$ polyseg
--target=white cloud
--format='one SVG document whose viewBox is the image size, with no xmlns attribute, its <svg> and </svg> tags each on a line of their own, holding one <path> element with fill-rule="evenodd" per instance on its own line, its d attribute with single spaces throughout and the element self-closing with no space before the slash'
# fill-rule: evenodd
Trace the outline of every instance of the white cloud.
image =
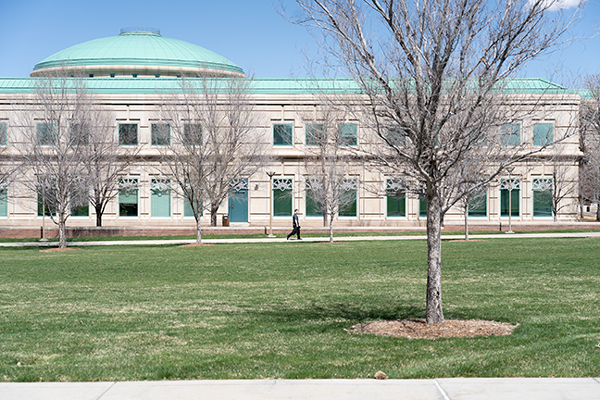
<svg viewBox="0 0 600 400">
<path fill-rule="evenodd" d="M 583 0 L 544 0 L 545 4 L 549 6 L 548 11 L 555 11 L 567 9 L 577 7 Z M 529 0 L 529 5 L 539 0 Z"/>
</svg>

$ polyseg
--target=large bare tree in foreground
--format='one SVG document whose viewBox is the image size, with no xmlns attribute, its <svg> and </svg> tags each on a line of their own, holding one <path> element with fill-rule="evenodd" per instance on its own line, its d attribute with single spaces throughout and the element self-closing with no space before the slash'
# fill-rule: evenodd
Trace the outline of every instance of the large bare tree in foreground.
<svg viewBox="0 0 600 400">
<path fill-rule="evenodd" d="M 197 229 L 197 242 L 201 243 L 201 219 L 204 209 L 211 214 L 211 226 L 217 226 L 217 212 L 219 207 L 227 198 L 232 188 L 259 170 L 267 161 L 267 145 L 257 130 L 258 124 L 249 96 L 251 80 L 246 78 L 232 78 L 203 77 L 199 78 L 182 78 L 179 93 L 171 97 L 161 108 L 161 116 L 164 122 L 169 124 L 171 129 L 171 143 L 159 148 L 161 152 L 161 163 L 166 166 L 169 173 L 176 184 L 176 188 L 187 203 L 195 217 Z"/>
<path fill-rule="evenodd" d="M 527 157 L 527 151 L 509 130 L 499 129 L 502 122 L 511 122 L 519 118 L 519 110 L 511 110 L 505 87 L 516 71 L 528 61 L 552 48 L 570 23 L 562 19 L 562 14 L 548 12 L 555 2 L 551 0 L 502 0 L 492 3 L 485 0 L 437 0 L 429 1 L 407 0 L 296 0 L 303 13 L 292 21 L 311 28 L 323 36 L 319 41 L 330 68 L 352 77 L 361 87 L 367 107 L 358 111 L 361 123 L 370 127 L 378 138 L 371 147 L 362 146 L 368 160 L 389 171 L 420 183 L 427 201 L 428 271 L 426 302 L 426 319 L 428 324 L 443 322 L 441 275 L 441 225 L 445 214 L 458 200 L 495 179 L 505 167 Z M 470 182 L 457 182 L 455 172 L 460 165 L 474 156 L 480 157 L 488 162 L 481 164 L 479 176 L 484 178 Z M 402 134 L 405 140 L 390 140 L 390 131 Z"/>
<path fill-rule="evenodd" d="M 93 113 L 94 105 L 81 79 L 61 77 L 44 77 L 38 79 L 35 94 L 33 98 L 35 108 L 33 112 L 26 112 L 21 124 L 22 146 L 19 146 L 22 177 L 22 184 L 38 196 L 38 209 L 41 203 L 43 213 L 47 213 L 59 229 L 59 248 L 66 248 L 66 222 L 72 210 L 88 203 L 88 181 L 85 167 L 88 160 L 85 149 L 89 142 L 89 128 L 94 123 L 90 118 Z"/>
<path fill-rule="evenodd" d="M 584 155 L 580 167 L 580 194 L 583 200 L 598 204 L 597 211 L 596 220 L 600 221 L 600 75 L 590 75 L 585 78 L 585 88 L 587 91 L 587 95 L 581 105 L 580 118 L 580 148 Z"/>
</svg>

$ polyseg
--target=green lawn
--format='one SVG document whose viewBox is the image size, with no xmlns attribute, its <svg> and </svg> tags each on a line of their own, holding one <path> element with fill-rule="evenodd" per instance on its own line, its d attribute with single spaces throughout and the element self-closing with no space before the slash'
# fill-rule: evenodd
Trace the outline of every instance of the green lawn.
<svg viewBox="0 0 600 400">
<path fill-rule="evenodd" d="M 0 249 L 0 381 L 72 381 L 249 378 L 369 378 L 380 369 L 392 378 L 419 378 L 469 376 L 600 376 L 600 239 L 507 239 L 443 242 L 443 299 L 446 318 L 485 319 L 521 324 L 511 336 L 453 339 L 421 340 L 349 334 L 343 329 L 362 321 L 424 316 L 426 241 L 391 242 L 228 244 L 198 247 L 150 246 L 87 247 L 77 251 L 45 253 L 29 248 Z"/>
</svg>

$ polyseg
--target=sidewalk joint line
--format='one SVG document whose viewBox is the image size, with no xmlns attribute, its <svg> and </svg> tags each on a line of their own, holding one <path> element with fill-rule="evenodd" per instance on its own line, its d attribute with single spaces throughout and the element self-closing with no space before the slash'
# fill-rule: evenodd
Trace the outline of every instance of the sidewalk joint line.
<svg viewBox="0 0 600 400">
<path fill-rule="evenodd" d="M 438 390 L 441 394 L 443 396 L 444 400 L 450 400 L 450 399 L 446 393 L 441 387 L 437 381 L 437 380 L 434 379 L 433 381 Z"/>
<path fill-rule="evenodd" d="M 112 382 L 112 383 L 104 392 L 100 394 L 98 398 L 95 400 L 100 400 L 107 392 L 115 386 L 117 382 Z"/>
</svg>

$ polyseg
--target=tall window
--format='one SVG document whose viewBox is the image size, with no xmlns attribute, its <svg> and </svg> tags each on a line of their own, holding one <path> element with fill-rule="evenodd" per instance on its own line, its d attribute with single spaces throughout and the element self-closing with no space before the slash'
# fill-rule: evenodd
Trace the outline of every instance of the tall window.
<svg viewBox="0 0 600 400">
<path fill-rule="evenodd" d="M 387 217 L 406 217 L 406 203 L 405 184 L 402 180 L 398 179 L 387 179 L 386 182 L 387 213 Z"/>
<path fill-rule="evenodd" d="M 273 126 L 273 144 L 276 146 L 291 146 L 293 143 L 293 124 L 289 123 L 274 123 Z"/>
<path fill-rule="evenodd" d="M 553 123 L 535 123 L 533 127 L 533 146 L 545 146 L 550 145 L 553 141 Z"/>
<path fill-rule="evenodd" d="M 0 217 L 7 217 L 8 215 L 8 186 L 5 182 L 4 184 L 0 184 Z"/>
<path fill-rule="evenodd" d="M 119 183 L 119 216 L 132 216 L 134 217 L 138 216 L 139 209 L 138 206 L 138 179 L 132 178 L 122 178 Z"/>
<path fill-rule="evenodd" d="M 390 146 L 404 147 L 406 144 L 406 133 L 403 129 L 396 125 L 392 126 L 388 126 L 385 132 L 385 136 Z"/>
<path fill-rule="evenodd" d="M 553 179 L 551 178 L 533 178 L 533 217 L 553 217 L 552 206 Z"/>
<path fill-rule="evenodd" d="M 273 216 L 292 216 L 292 211 L 293 180 L 289 178 L 275 178 L 273 181 L 273 185 L 272 189 L 273 193 Z"/>
<path fill-rule="evenodd" d="M 520 179 L 511 179 L 510 185 L 508 179 L 501 179 L 500 183 L 501 199 L 500 197 L 501 217 L 509 217 L 509 192 L 510 194 L 510 200 L 511 216 L 520 216 Z"/>
<path fill-rule="evenodd" d="M 55 123 L 49 123 L 43 122 L 45 123 L 36 123 L 36 131 L 37 143 L 38 145 L 47 146 L 55 145 L 57 140 L 57 128 Z"/>
<path fill-rule="evenodd" d="M 69 135 L 70 133 L 70 141 L 76 146 L 85 146 L 89 145 L 90 135 L 90 131 L 87 124 L 81 123 L 74 123 L 70 125 Z"/>
<path fill-rule="evenodd" d="M 305 183 L 306 187 L 305 196 L 305 215 L 308 217 L 323 217 L 323 208 L 321 204 L 319 204 L 315 191 L 322 187 L 322 181 L 315 179 L 310 179 L 308 177 Z"/>
<path fill-rule="evenodd" d="M 507 124 L 502 125 L 500 129 L 501 137 L 501 145 L 506 147 L 517 146 L 521 145 L 521 139 L 520 135 L 521 125 L 517 123 Z"/>
<path fill-rule="evenodd" d="M 200 146 L 203 142 L 202 131 L 202 125 L 198 123 L 185 123 L 183 129 L 183 133 L 182 144 L 188 146 Z"/>
<path fill-rule="evenodd" d="M 468 217 L 487 217 L 487 191 L 482 189 L 476 192 L 469 194 L 469 202 Z"/>
<path fill-rule="evenodd" d="M 357 198 L 358 180 L 354 178 L 345 179 L 345 177 L 342 181 L 342 191 L 341 202 L 340 206 L 338 210 L 338 215 L 341 217 L 357 217 Z"/>
<path fill-rule="evenodd" d="M 121 123 L 118 128 L 119 132 L 119 145 L 130 146 L 128 145 L 134 146 L 138 145 L 138 124 L 134 123 Z"/>
<path fill-rule="evenodd" d="M 171 217 L 171 188 L 169 179 L 151 179 L 151 217 Z"/>
<path fill-rule="evenodd" d="M 170 125 L 165 123 L 152 123 L 151 126 L 151 145 L 156 146 L 166 146 L 170 145 L 171 141 Z"/>
<path fill-rule="evenodd" d="M 357 136 L 358 128 L 357 124 L 353 123 L 348 123 L 340 125 L 339 129 L 340 141 L 343 145 L 352 146 L 357 146 Z"/>
<path fill-rule="evenodd" d="M 6 146 L 8 142 L 7 138 L 8 136 L 8 124 L 5 122 L 0 122 L 0 146 Z"/>
<path fill-rule="evenodd" d="M 325 124 L 315 123 L 309 123 L 311 124 L 306 124 L 305 129 L 305 142 L 307 146 L 319 146 L 322 142 L 325 132 L 324 133 L 325 128 Z"/>
</svg>

